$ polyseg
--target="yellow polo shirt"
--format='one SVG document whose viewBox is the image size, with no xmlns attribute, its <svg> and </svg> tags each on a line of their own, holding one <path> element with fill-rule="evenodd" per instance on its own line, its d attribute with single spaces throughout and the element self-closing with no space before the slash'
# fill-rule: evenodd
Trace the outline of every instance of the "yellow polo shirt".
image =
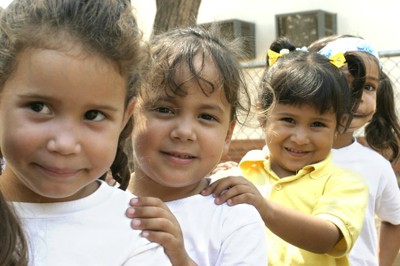
<svg viewBox="0 0 400 266">
<path fill-rule="evenodd" d="M 296 175 L 280 178 L 271 170 L 267 154 L 260 150 L 254 150 L 249 152 L 244 156 L 239 165 L 243 175 L 257 186 L 267 199 L 285 206 L 333 222 L 340 230 L 344 237 L 326 254 L 313 253 L 294 246 L 284 241 L 268 230 L 268 253 L 269 265 L 281 266 L 286 265 L 349 265 L 348 254 L 360 232 L 365 213 L 368 197 L 368 188 L 361 176 L 351 171 L 340 168 L 331 161 L 331 155 L 321 162 L 303 167 Z"/>
</svg>

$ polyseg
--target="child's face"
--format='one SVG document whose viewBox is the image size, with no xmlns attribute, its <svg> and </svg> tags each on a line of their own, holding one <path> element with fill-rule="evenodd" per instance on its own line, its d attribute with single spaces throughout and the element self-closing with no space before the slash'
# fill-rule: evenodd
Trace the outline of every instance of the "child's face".
<svg viewBox="0 0 400 266">
<path fill-rule="evenodd" d="M 185 97 L 175 96 L 171 98 L 163 97 L 151 106 L 144 105 L 143 99 L 139 99 L 135 106 L 134 117 L 134 128 L 132 138 L 136 159 L 135 170 L 135 180 L 140 183 L 154 195 L 168 199 L 187 196 L 214 167 L 220 160 L 223 154 L 227 152 L 234 125 L 230 118 L 231 106 L 228 102 L 218 79 L 218 70 L 212 61 L 208 60 L 205 65 L 202 75 L 206 80 L 211 81 L 219 87 L 215 92 L 207 96 L 202 92 L 197 81 L 190 78 L 187 68 L 183 67 L 178 71 L 176 80 L 177 84 L 187 81 L 184 86 L 188 93 Z M 201 82 L 201 86 L 207 86 L 205 82 Z M 199 61 L 199 57 L 195 57 L 195 62 Z M 156 192 L 163 191 L 163 195 Z"/>
<path fill-rule="evenodd" d="M 280 178 L 294 174 L 305 166 L 319 162 L 325 159 L 328 155 L 332 147 L 335 136 L 336 128 L 337 124 L 336 119 L 336 114 L 332 111 L 321 114 L 313 106 L 307 105 L 296 106 L 278 103 L 274 106 L 266 122 L 265 130 L 266 142 L 270 155 L 271 168 Z"/>
<path fill-rule="evenodd" d="M 364 62 L 366 69 L 366 79 L 360 103 L 357 109 L 354 114 L 352 121 L 347 132 L 352 132 L 362 127 L 369 122 L 372 118 L 376 110 L 376 101 L 377 91 L 379 84 L 379 66 L 372 56 L 365 53 L 358 53 L 358 54 Z M 344 69 L 349 85 L 355 79 L 348 73 L 346 69 Z"/>
<path fill-rule="evenodd" d="M 34 201 L 49 202 L 76 199 L 91 193 L 98 186 L 92 182 L 108 170 L 114 159 L 119 135 L 128 118 L 128 112 L 124 114 L 126 91 L 126 82 L 112 63 L 98 56 L 90 55 L 81 51 L 78 46 L 66 53 L 62 51 L 33 49 L 24 51 L 19 55 L 17 68 L 5 85 L 1 96 L 0 115 L 0 138 L 2 151 L 7 161 L 7 166 L 2 181 L 12 185 L 8 189 L 18 191 L 24 190 L 24 201 Z"/>
</svg>

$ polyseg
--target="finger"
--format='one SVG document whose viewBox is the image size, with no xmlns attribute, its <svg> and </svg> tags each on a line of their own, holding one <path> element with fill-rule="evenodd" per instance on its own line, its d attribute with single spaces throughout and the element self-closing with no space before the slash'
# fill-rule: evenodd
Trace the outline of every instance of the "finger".
<svg viewBox="0 0 400 266">
<path fill-rule="evenodd" d="M 165 204 L 161 199 L 154 197 L 137 197 L 130 199 L 130 202 L 129 202 L 131 206 L 165 206 Z"/>
<path fill-rule="evenodd" d="M 174 235 L 169 234 L 171 233 L 160 231 L 146 231 L 148 230 L 141 232 L 142 237 L 144 237 L 150 241 L 153 242 L 157 243 L 163 246 L 165 249 L 170 250 L 176 250 L 175 246 L 177 246 L 179 242 Z"/>
<path fill-rule="evenodd" d="M 141 197 L 139 198 L 132 198 L 129 203 L 130 203 L 131 208 L 130 206 L 126 211 L 126 215 L 128 218 L 143 217 L 152 217 L 163 216 L 161 210 L 163 209 L 168 211 L 169 213 L 169 208 L 160 199 L 152 197 Z"/>
<path fill-rule="evenodd" d="M 157 217 L 161 218 L 165 218 L 173 220 L 174 216 L 171 212 L 167 207 L 149 206 L 142 206 L 138 207 L 130 207 L 133 208 L 133 214 L 132 211 L 130 217 L 134 218 L 138 217 L 143 218 L 157 218 Z"/>
<path fill-rule="evenodd" d="M 229 177 L 223 178 L 215 182 L 211 185 L 214 185 L 212 193 L 215 197 L 219 197 L 229 189 L 238 185 L 239 185 L 243 184 L 247 182 L 243 177 L 231 176 Z"/>
<path fill-rule="evenodd" d="M 214 191 L 214 189 L 216 186 L 215 182 L 211 184 L 200 192 L 201 195 L 206 196 L 207 196 L 213 193 Z"/>
<path fill-rule="evenodd" d="M 225 190 L 219 195 L 216 198 L 215 203 L 219 205 L 225 202 L 232 202 L 231 199 L 235 198 L 241 195 L 252 194 L 253 194 L 252 188 L 250 187 L 246 184 L 237 184 L 237 185 L 230 187 L 229 188 Z M 239 203 L 243 203 L 245 202 L 241 202 Z M 250 202 L 246 202 L 244 203 L 248 203 Z"/>
<path fill-rule="evenodd" d="M 161 231 L 168 232 L 173 235 L 178 235 L 180 231 L 179 230 L 179 225 L 174 223 L 174 222 L 169 219 L 163 218 L 133 218 L 131 222 L 131 226 L 135 229 L 140 230 L 157 231 Z"/>
<path fill-rule="evenodd" d="M 229 182 L 228 178 L 230 177 L 226 177 L 219 179 L 212 183 L 200 193 L 205 196 L 208 195 L 212 194 L 214 195 L 218 195 L 224 190 L 229 187 L 230 180 Z"/>
<path fill-rule="evenodd" d="M 249 193 L 245 193 L 247 194 L 239 194 L 235 196 L 230 198 L 226 201 L 229 206 L 234 206 L 234 205 L 246 203 L 247 204 L 253 205 L 254 201 L 253 195 Z"/>
<path fill-rule="evenodd" d="M 218 205 L 220 205 L 235 197 L 239 195 L 238 191 L 232 187 L 228 187 L 219 194 L 215 196 L 215 203 Z"/>
</svg>

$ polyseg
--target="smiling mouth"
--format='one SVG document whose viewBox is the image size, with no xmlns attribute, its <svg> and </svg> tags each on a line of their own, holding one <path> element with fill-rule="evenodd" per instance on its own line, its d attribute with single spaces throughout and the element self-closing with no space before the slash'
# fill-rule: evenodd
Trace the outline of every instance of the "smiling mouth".
<svg viewBox="0 0 400 266">
<path fill-rule="evenodd" d="M 79 170 L 73 169 L 67 169 L 53 168 L 40 165 L 37 165 L 42 171 L 51 176 L 62 177 L 67 177 L 72 176 L 79 172 Z"/>
<path fill-rule="evenodd" d="M 303 155 L 309 153 L 306 151 L 300 150 L 289 148 L 285 148 L 287 151 L 293 154 L 299 155 Z"/>
<path fill-rule="evenodd" d="M 371 112 L 366 114 L 360 113 L 354 113 L 352 114 L 353 118 L 365 118 L 373 115 L 373 112 Z"/>
<path fill-rule="evenodd" d="M 164 154 L 174 157 L 181 159 L 193 159 L 197 157 L 191 155 L 185 154 L 180 154 L 167 152 L 163 152 Z"/>
</svg>

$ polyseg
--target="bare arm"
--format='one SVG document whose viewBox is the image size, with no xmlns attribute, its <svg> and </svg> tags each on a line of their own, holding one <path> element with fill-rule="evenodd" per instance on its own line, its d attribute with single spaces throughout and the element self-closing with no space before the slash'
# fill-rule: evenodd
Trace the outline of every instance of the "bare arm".
<svg viewBox="0 0 400 266">
<path fill-rule="evenodd" d="M 384 221 L 381 222 L 379 238 L 379 266 L 392 266 L 399 252 L 400 246 L 400 225 L 394 225 Z"/>
<path fill-rule="evenodd" d="M 316 253 L 326 253 L 331 250 L 334 246 L 342 237 L 339 229 L 332 223 L 314 216 L 299 212 L 265 199 L 258 190 L 255 185 L 243 177 L 229 177 L 218 180 L 212 184 L 201 193 L 205 195 L 213 194 L 216 198 L 216 203 L 219 204 L 226 202 L 230 205 L 245 203 L 253 205 L 259 212 L 266 226 L 274 233 L 287 242 L 300 248 Z"/>
<path fill-rule="evenodd" d="M 190 258 L 185 249 L 184 242 L 180 226 L 175 217 L 166 205 L 160 199 L 152 197 L 141 197 L 132 199 L 130 202 L 131 207 L 128 208 L 126 214 L 129 218 L 133 218 L 131 224 L 134 229 L 142 230 L 142 236 L 147 238 L 150 241 L 158 243 L 163 246 L 165 252 L 171 261 L 172 265 L 177 266 L 196 266 L 197 264 Z"/>
</svg>

